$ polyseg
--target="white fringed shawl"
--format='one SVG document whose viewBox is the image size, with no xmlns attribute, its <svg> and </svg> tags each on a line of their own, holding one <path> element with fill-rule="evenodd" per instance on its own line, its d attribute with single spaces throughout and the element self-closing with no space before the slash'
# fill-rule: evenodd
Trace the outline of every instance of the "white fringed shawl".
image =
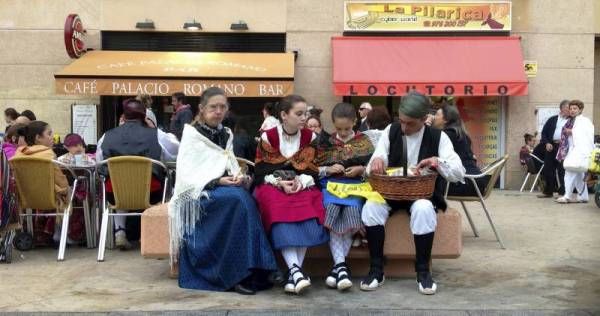
<svg viewBox="0 0 600 316">
<path fill-rule="evenodd" d="M 225 127 L 229 136 L 225 151 L 220 147 L 198 132 L 193 126 L 185 124 L 176 164 L 177 169 L 174 193 L 169 205 L 170 253 L 171 265 L 175 264 L 178 258 L 180 243 L 185 234 L 193 233 L 196 223 L 202 218 L 204 210 L 198 207 L 199 203 L 194 203 L 205 193 L 204 188 L 209 182 L 222 176 L 226 171 L 228 175 L 241 175 L 241 170 L 233 152 L 233 135 L 230 129 Z"/>
</svg>

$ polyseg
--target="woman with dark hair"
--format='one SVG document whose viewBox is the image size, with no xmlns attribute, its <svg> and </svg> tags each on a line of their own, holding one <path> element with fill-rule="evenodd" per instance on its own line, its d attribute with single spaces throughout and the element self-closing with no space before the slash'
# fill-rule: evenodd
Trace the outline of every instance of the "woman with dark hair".
<svg viewBox="0 0 600 316">
<path fill-rule="evenodd" d="M 276 117 L 275 104 L 271 102 L 268 102 L 264 104 L 262 111 L 262 112 L 264 119 L 264 120 L 259 130 L 260 134 L 261 133 L 267 130 L 275 127 L 279 125 L 279 121 Z"/>
<path fill-rule="evenodd" d="M 5 121 L 7 125 L 7 129 L 11 126 L 20 114 L 13 108 L 8 108 L 4 110 L 4 115 Z"/>
<path fill-rule="evenodd" d="M 374 107 L 367 115 L 366 122 L 370 129 L 363 132 L 363 134 L 367 135 L 371 141 L 374 147 L 376 146 L 380 136 L 385 128 L 392 123 L 392 119 L 388 112 L 386 108 L 382 107 Z"/>
<path fill-rule="evenodd" d="M 27 126 L 26 124 L 17 123 L 12 125 L 8 128 L 3 142 L 2 143 L 2 151 L 5 155 L 7 159 L 11 159 L 15 154 L 18 147 L 26 146 L 26 143 L 23 136 L 21 136 L 19 130 Z"/>
<path fill-rule="evenodd" d="M 300 294 L 310 286 L 311 282 L 301 268 L 308 247 L 316 246 L 328 242 L 328 235 L 323 226 L 325 212 L 321 192 L 316 186 L 318 179 L 318 167 L 314 164 L 316 148 L 316 135 L 310 130 L 306 128 L 307 106 L 305 99 L 297 95 L 288 95 L 279 102 L 278 111 L 281 124 L 275 128 L 270 129 L 262 134 L 257 152 L 255 171 L 257 187 L 255 191 L 255 195 L 262 217 L 264 227 L 270 237 L 274 250 L 280 250 L 289 269 L 287 282 L 284 288 L 285 293 Z"/>
<path fill-rule="evenodd" d="M 28 110 L 24 110 L 21 114 L 21 116 L 23 116 L 27 117 L 30 121 L 34 121 L 38 119 L 36 118 L 35 114 L 32 111 Z"/>
<path fill-rule="evenodd" d="M 307 120 L 307 128 L 314 132 L 317 136 L 317 143 L 321 143 L 322 141 L 326 141 L 328 140 L 330 136 L 322 127 L 322 125 L 321 120 L 319 116 L 310 116 Z"/>
<path fill-rule="evenodd" d="M 465 128 L 459 112 L 455 105 L 447 104 L 437 110 L 433 123 L 433 127 L 443 130 L 452 142 L 455 151 L 459 156 L 467 174 L 480 174 L 481 170 L 477 165 L 477 161 L 471 149 L 472 145 L 471 140 Z M 464 184 L 459 182 L 451 183 L 449 187 L 448 195 L 453 196 L 478 196 L 472 182 L 467 179 Z M 476 179 L 477 186 L 482 194 L 489 181 L 490 175 Z"/>
<path fill-rule="evenodd" d="M 169 212 L 171 227 L 171 251 L 172 265 L 177 259 L 179 266 L 179 286 L 183 288 L 217 291 L 234 290 L 241 294 L 249 295 L 266 288 L 270 285 L 265 280 L 269 272 L 277 269 L 275 259 L 263 229 L 255 202 L 245 187 L 250 184 L 250 178 L 243 174 L 233 152 L 233 132 L 222 124 L 229 106 L 225 92 L 218 87 L 211 87 L 202 93 L 198 114 L 191 124 L 185 124 L 177 164 L 177 178 L 173 197 L 170 203 Z"/>
<path fill-rule="evenodd" d="M 57 158 L 56 157 L 52 149 L 53 143 L 53 133 L 51 128 L 46 122 L 40 121 L 34 121 L 18 130 L 18 134 L 24 138 L 26 145 L 18 148 L 13 158 L 24 156 L 38 157 L 52 160 Z M 55 193 L 59 201 L 66 202 L 67 195 L 69 187 L 67 179 L 58 166 L 55 166 L 54 178 L 55 184 Z"/>
<path fill-rule="evenodd" d="M 361 211 L 365 199 L 352 196 L 344 198 L 339 198 L 328 191 L 328 184 L 345 185 L 354 185 L 364 183 L 363 174 L 374 150 L 374 146 L 366 135 L 353 130 L 357 120 L 356 112 L 353 105 L 346 103 L 339 103 L 332 109 L 332 121 L 336 131 L 320 144 L 318 152 L 319 175 L 326 213 L 324 226 L 330 230 L 330 240 L 329 245 L 334 261 L 334 265 L 326 280 L 326 285 L 330 288 L 343 291 L 352 287 L 349 268 L 345 261 L 352 244 L 352 236 L 362 228 Z"/>
<path fill-rule="evenodd" d="M 526 132 L 523 137 L 525 138 L 524 139 L 525 145 L 521 147 L 519 154 L 519 158 L 521 166 L 526 166 L 527 162 L 527 160 L 531 159 L 531 158 L 530 154 L 534 152 L 533 151 L 535 147 L 535 136 Z"/>
<path fill-rule="evenodd" d="M 56 155 L 52 149 L 53 143 L 53 133 L 51 128 L 46 122 L 40 121 L 34 121 L 18 130 L 19 136 L 23 137 L 26 143 L 26 146 L 19 147 L 12 159 L 25 156 L 36 157 L 52 160 L 56 159 Z M 59 167 L 54 164 L 54 189 L 56 198 L 60 206 L 67 202 L 67 197 L 69 189 L 69 185 L 68 180 Z M 53 241 L 58 242 L 60 238 L 60 221 L 55 221 L 54 218 L 48 218 L 43 229 L 48 236 L 53 236 Z M 69 237 L 69 243 L 74 243 L 72 242 Z"/>
</svg>

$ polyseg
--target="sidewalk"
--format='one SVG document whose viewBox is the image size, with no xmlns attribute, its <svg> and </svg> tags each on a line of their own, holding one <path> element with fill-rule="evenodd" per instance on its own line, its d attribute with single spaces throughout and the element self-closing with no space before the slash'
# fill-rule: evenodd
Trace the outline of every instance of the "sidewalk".
<svg viewBox="0 0 600 316">
<path fill-rule="evenodd" d="M 508 249 L 501 250 L 480 207 L 474 203 L 467 204 L 480 231 L 481 238 L 474 238 L 467 223 L 463 220 L 464 252 L 458 260 L 433 260 L 434 277 L 438 283 L 438 295 L 424 296 L 417 293 L 414 279 L 386 280 L 386 284 L 376 292 L 365 293 L 358 290 L 359 278 L 354 279 L 355 286 L 349 293 L 341 294 L 325 288 L 322 280 L 313 277 L 313 287 L 305 296 L 286 296 L 279 287 L 250 297 L 230 293 L 207 292 L 179 289 L 176 280 L 168 279 L 168 261 L 142 259 L 138 251 L 127 252 L 107 251 L 105 263 L 96 263 L 96 249 L 67 248 L 66 261 L 58 263 L 55 259 L 56 251 L 52 249 L 39 249 L 15 255 L 11 265 L 0 265 L 0 311 L 45 312 L 180 311 L 205 311 L 207 315 L 252 315 L 262 313 L 270 315 L 427 315 L 435 314 L 454 315 L 503 315 L 514 312 L 524 315 L 560 315 L 564 313 L 575 315 L 600 315 L 600 210 L 594 203 L 559 205 L 548 199 L 537 199 L 533 194 L 511 191 L 496 191 L 488 202 L 493 216 Z M 171 315 L 185 315 L 185 312 L 175 312 Z M 454 207 L 460 208 L 460 204 L 450 203 Z"/>
</svg>

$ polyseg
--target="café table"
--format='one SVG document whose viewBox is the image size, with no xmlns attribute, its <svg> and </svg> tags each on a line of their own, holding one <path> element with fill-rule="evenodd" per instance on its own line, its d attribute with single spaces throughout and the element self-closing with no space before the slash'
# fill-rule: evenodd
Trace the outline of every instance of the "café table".
<svg viewBox="0 0 600 316">
<path fill-rule="evenodd" d="M 97 199 L 97 172 L 95 163 L 83 162 L 81 163 L 73 163 L 65 164 L 70 168 L 78 175 L 83 172 L 86 176 L 82 177 L 87 180 L 86 185 L 88 195 L 91 200 L 91 208 L 89 202 L 83 201 L 84 209 L 84 216 L 86 231 L 86 236 L 87 248 L 95 248 L 97 245 L 97 236 L 99 229 L 99 215 Z"/>
</svg>

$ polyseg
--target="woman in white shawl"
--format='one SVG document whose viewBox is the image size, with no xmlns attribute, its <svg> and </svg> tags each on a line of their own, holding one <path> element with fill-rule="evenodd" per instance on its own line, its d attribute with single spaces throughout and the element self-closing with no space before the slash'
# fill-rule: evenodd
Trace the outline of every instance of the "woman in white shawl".
<svg viewBox="0 0 600 316">
<path fill-rule="evenodd" d="M 561 141 L 557 156 L 557 160 L 562 161 L 565 172 L 564 180 L 565 182 L 565 196 L 557 198 L 556 202 L 561 203 L 570 203 L 574 202 L 587 203 L 589 199 L 587 185 L 585 182 L 585 177 L 589 164 L 590 155 L 594 147 L 594 127 L 591 121 L 587 118 L 581 115 L 584 105 L 583 101 L 574 100 L 569 102 L 569 107 L 571 119 L 567 123 L 563 129 L 562 134 Z M 577 189 L 577 195 L 576 200 L 572 198 L 573 189 Z"/>
<path fill-rule="evenodd" d="M 169 208 L 171 224 L 171 258 L 177 260 L 179 265 L 179 286 L 185 288 L 219 291 L 234 290 L 241 294 L 253 294 L 258 290 L 267 288 L 270 284 L 265 281 L 270 271 L 276 270 L 276 263 L 269 242 L 263 229 L 255 201 L 244 187 L 251 179 L 242 173 L 233 153 L 233 135 L 230 129 L 221 124 L 229 107 L 224 91 L 213 86 L 202 93 L 198 116 L 191 125 L 185 125 L 177 161 L 177 174 L 175 192 Z"/>
</svg>

